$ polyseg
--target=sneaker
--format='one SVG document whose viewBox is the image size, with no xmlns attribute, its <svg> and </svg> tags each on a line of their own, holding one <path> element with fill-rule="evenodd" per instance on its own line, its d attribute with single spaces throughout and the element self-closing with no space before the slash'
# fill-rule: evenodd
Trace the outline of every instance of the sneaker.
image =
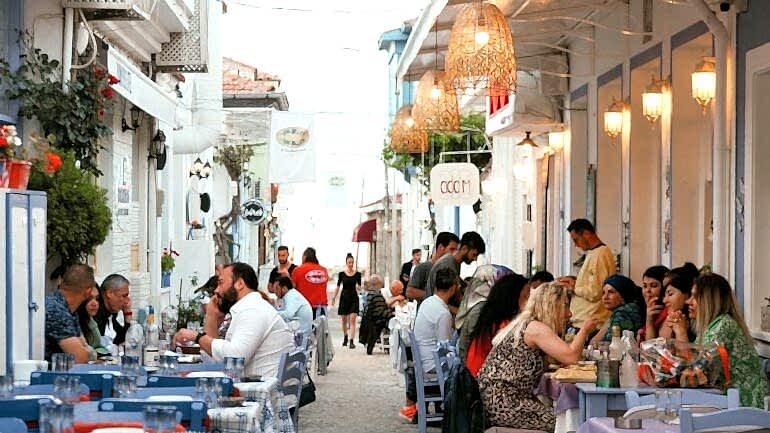
<svg viewBox="0 0 770 433">
<path fill-rule="evenodd" d="M 344 335 L 344 341 L 343 339 L 342 347 L 346 347 L 348 344 L 348 336 L 346 335 Z"/>
<path fill-rule="evenodd" d="M 399 416 L 404 419 L 410 422 L 411 423 L 416 419 L 417 409 L 416 410 L 416 405 L 410 405 L 412 406 L 408 406 L 402 407 L 399 411 Z"/>
</svg>

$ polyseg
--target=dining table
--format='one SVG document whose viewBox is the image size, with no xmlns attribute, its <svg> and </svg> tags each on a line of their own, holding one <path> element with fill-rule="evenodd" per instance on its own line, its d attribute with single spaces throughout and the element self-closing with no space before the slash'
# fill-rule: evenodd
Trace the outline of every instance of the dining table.
<svg viewBox="0 0 770 433">
<path fill-rule="evenodd" d="M 580 426 L 576 433 L 631 433 L 635 432 L 654 433 L 680 433 L 680 426 L 677 419 L 667 422 L 657 419 L 650 418 L 642 419 L 642 429 L 624 429 L 615 427 L 614 419 L 609 417 L 598 417 L 589 419 Z M 750 426 L 737 425 L 730 427 L 722 427 L 714 429 L 703 430 L 703 432 L 716 433 L 738 433 L 751 431 L 752 432 L 765 432 L 768 430 L 758 430 L 754 427 Z"/>
<path fill-rule="evenodd" d="M 222 407 L 209 409 L 208 412 L 211 431 L 221 433 L 259 432 L 266 433 L 294 433 L 295 429 L 290 414 L 286 399 L 277 378 L 271 377 L 262 377 L 259 381 L 251 382 L 236 383 L 235 386 L 239 394 L 246 399 L 242 407 L 226 408 Z"/>
</svg>

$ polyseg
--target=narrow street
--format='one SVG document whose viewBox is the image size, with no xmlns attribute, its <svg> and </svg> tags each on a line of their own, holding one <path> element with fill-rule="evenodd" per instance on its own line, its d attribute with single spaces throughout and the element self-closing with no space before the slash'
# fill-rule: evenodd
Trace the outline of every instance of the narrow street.
<svg viewBox="0 0 770 433">
<path fill-rule="evenodd" d="M 356 349 L 341 348 L 342 336 L 340 321 L 335 312 L 330 318 L 330 327 L 333 337 L 335 355 L 326 376 L 317 376 L 316 385 L 316 402 L 302 408 L 299 414 L 300 433 L 351 432 L 390 433 L 417 433 L 417 425 L 411 425 L 397 415 L 404 401 L 403 375 L 389 366 L 389 357 L 381 349 L 375 348 L 373 355 L 367 357 L 365 348 L 356 341 Z M 428 427 L 430 432 L 439 432 L 441 429 Z"/>
</svg>

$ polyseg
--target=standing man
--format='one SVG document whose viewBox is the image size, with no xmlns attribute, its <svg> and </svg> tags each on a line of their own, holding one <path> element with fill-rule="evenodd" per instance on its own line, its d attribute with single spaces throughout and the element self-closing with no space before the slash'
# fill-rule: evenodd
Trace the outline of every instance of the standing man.
<svg viewBox="0 0 770 433">
<path fill-rule="evenodd" d="M 461 263 L 470 264 L 476 260 L 479 254 L 485 254 L 485 242 L 477 232 L 471 231 L 463 234 L 459 247 L 453 254 L 448 254 L 438 260 L 431 269 L 425 291 L 425 298 L 433 295 L 436 282 L 436 273 L 442 269 L 450 268 L 454 269 L 457 275 L 460 275 Z M 457 307 L 450 307 L 453 315 L 457 312 Z M 459 289 L 464 290 L 464 285 L 461 280 Z"/>
<path fill-rule="evenodd" d="M 282 245 L 278 247 L 277 252 L 278 265 L 272 269 L 270 274 L 269 281 L 272 283 L 277 281 L 278 277 L 283 276 L 291 278 L 291 273 L 298 267 L 289 261 L 289 251 L 287 246 Z"/>
<path fill-rule="evenodd" d="M 411 276 L 412 270 L 420 263 L 422 250 L 418 248 L 412 250 L 412 260 L 403 264 L 401 270 L 400 279 L 402 283 L 404 288 L 408 287 L 408 283 Z"/>
<path fill-rule="evenodd" d="M 579 330 L 585 320 L 592 316 L 596 316 L 599 327 L 608 318 L 610 313 L 601 304 L 603 282 L 608 277 L 616 273 L 617 268 L 614 255 L 611 249 L 603 243 L 596 233 L 593 225 L 590 221 L 581 218 L 571 222 L 567 229 L 575 246 L 585 251 L 585 260 L 572 286 L 574 291 L 570 306 L 572 314 L 572 325 Z M 568 285 L 570 280 L 564 279 Z"/>
<path fill-rule="evenodd" d="M 100 288 L 100 307 L 95 318 L 101 335 L 110 338 L 113 344 L 120 345 L 124 343 L 126 333 L 130 324 L 126 322 L 125 316 L 131 309 L 129 293 L 129 281 L 124 276 L 117 274 L 111 274 L 105 278 Z"/>
<path fill-rule="evenodd" d="M 327 269 L 319 264 L 316 254 L 316 250 L 309 246 L 303 253 L 302 260 L 302 264 L 293 271 L 291 277 L 293 283 L 296 288 L 307 300 L 313 309 L 313 317 L 315 320 L 317 308 L 321 308 L 321 314 L 325 315 L 328 304 L 327 288 L 329 277 Z"/>
<path fill-rule="evenodd" d="M 91 357 L 91 350 L 82 334 L 76 310 L 91 297 L 92 289 L 95 285 L 93 270 L 90 266 L 83 264 L 76 264 L 69 267 L 65 272 L 59 287 L 46 297 L 45 302 L 45 359 L 51 362 L 51 355 L 55 353 L 69 353 L 74 355 L 76 363 L 87 363 Z"/>
<path fill-rule="evenodd" d="M 259 375 L 277 377 L 281 354 L 294 348 L 293 336 L 286 324 L 273 307 L 257 293 L 258 281 L 256 273 L 250 265 L 237 262 L 224 267 L 220 274 L 220 279 L 215 294 L 207 305 L 204 323 L 205 332 L 200 333 L 187 329 L 180 329 L 174 337 L 176 344 L 196 343 L 217 362 L 223 362 L 225 357 L 245 357 L 244 375 L 249 376 Z M 218 328 L 228 312 L 233 317 L 224 339 L 218 337 Z"/>
<path fill-rule="evenodd" d="M 426 297 L 425 290 L 430 272 L 433 265 L 443 256 L 448 253 L 452 254 L 457 250 L 460 239 L 454 233 L 448 232 L 441 232 L 436 236 L 435 248 L 433 254 L 428 261 L 421 263 L 415 267 L 409 280 L 406 291 L 406 297 L 411 300 L 418 300 L 420 303 Z"/>
</svg>

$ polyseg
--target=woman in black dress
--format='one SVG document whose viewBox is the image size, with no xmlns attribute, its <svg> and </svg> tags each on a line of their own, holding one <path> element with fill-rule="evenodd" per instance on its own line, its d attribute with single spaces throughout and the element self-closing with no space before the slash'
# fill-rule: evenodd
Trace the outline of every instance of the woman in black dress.
<svg viewBox="0 0 770 433">
<path fill-rule="evenodd" d="M 345 270 L 339 273 L 338 280 L 332 303 L 336 305 L 337 297 L 342 286 L 342 291 L 338 307 L 338 315 L 342 318 L 343 340 L 343 347 L 347 346 L 348 342 L 351 349 L 356 348 L 354 343 L 355 337 L 357 316 L 359 312 L 359 304 L 358 291 L 361 285 L 361 273 L 354 269 L 354 258 L 349 252 L 346 257 L 346 266 Z M 349 324 L 350 337 L 348 339 L 348 326 Z"/>
</svg>

